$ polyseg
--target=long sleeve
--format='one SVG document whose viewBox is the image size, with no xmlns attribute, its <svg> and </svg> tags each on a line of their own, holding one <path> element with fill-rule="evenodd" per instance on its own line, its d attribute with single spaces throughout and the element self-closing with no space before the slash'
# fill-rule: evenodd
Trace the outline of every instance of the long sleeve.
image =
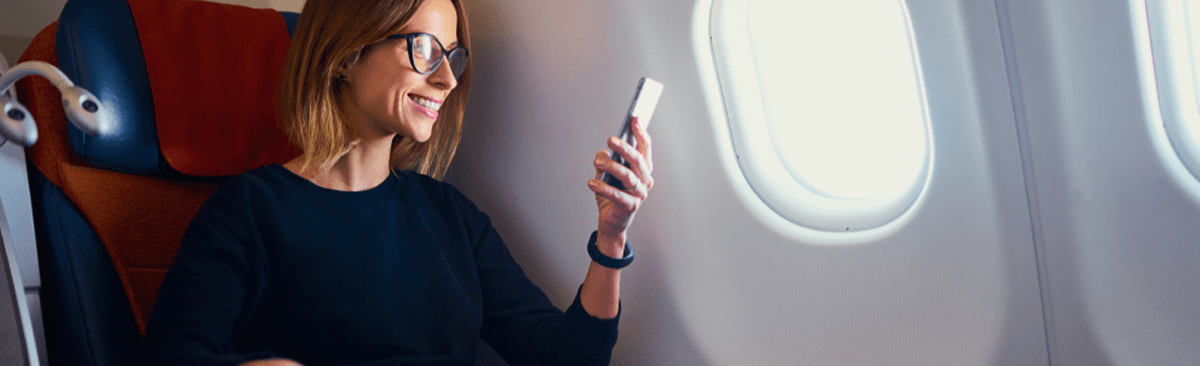
<svg viewBox="0 0 1200 366">
<path fill-rule="evenodd" d="M 234 179 L 214 192 L 188 229 L 173 266 L 163 283 L 144 341 L 143 365 L 229 365 L 276 356 L 289 358 L 306 365 L 349 365 L 374 366 L 471 364 L 481 336 L 513 365 L 607 365 L 616 337 L 617 319 L 603 320 L 587 315 L 577 299 L 565 313 L 554 307 L 545 294 L 526 277 L 492 227 L 489 219 L 450 185 L 414 173 L 398 172 L 378 187 L 358 192 L 333 191 L 319 187 L 277 165 L 269 165 Z"/>
<path fill-rule="evenodd" d="M 268 283 L 267 266 L 246 230 L 235 229 L 234 218 L 222 213 L 215 206 L 220 202 L 208 202 L 199 215 L 189 226 L 172 268 L 168 273 L 158 295 L 155 310 L 149 321 L 143 345 L 141 363 L 145 365 L 233 365 L 250 360 L 274 357 L 272 353 L 266 350 L 241 353 L 234 349 L 232 342 L 246 327 L 247 317 L 261 301 Z"/>
<path fill-rule="evenodd" d="M 463 199 L 459 204 L 463 213 L 464 223 L 470 232 L 475 243 L 474 253 L 484 302 L 484 320 L 481 337 L 513 365 L 608 365 L 617 337 L 618 318 L 604 320 L 591 316 L 582 307 L 577 290 L 574 300 L 565 313 L 556 308 L 539 288 L 526 277 L 491 224 L 489 217 L 476 209 L 469 201 Z"/>
</svg>

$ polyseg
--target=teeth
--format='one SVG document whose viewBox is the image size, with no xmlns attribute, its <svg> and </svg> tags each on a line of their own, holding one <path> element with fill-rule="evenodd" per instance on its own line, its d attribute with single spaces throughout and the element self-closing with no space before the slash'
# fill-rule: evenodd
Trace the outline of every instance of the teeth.
<svg viewBox="0 0 1200 366">
<path fill-rule="evenodd" d="M 423 107 L 429 109 L 433 111 L 437 111 L 440 109 L 441 103 L 437 103 L 423 97 L 415 95 L 411 95 L 410 98 Z"/>
</svg>

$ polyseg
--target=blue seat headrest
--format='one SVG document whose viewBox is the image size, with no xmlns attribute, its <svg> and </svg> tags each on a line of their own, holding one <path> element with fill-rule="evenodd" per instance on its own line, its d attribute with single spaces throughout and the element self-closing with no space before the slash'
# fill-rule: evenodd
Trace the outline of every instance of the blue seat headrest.
<svg viewBox="0 0 1200 366">
<path fill-rule="evenodd" d="M 98 0 L 72 0 L 66 4 L 59 18 L 56 43 L 60 69 L 75 83 L 92 92 L 114 112 L 119 125 L 114 133 L 103 136 L 88 136 L 74 126 L 69 126 L 68 137 L 73 150 L 83 159 L 102 167 L 133 174 L 153 176 L 172 176 L 181 171 L 191 174 L 168 163 L 160 143 L 156 114 L 151 76 L 147 70 L 147 61 L 130 1 L 139 7 L 148 2 L 155 6 L 165 6 L 154 1 Z M 299 13 L 280 12 L 289 35 L 294 33 Z M 154 88 L 189 87 L 184 85 L 153 85 Z M 242 7 L 214 3 L 205 6 Z M 180 4 L 194 2 L 172 1 Z M 214 28 L 224 24 L 212 24 Z"/>
</svg>

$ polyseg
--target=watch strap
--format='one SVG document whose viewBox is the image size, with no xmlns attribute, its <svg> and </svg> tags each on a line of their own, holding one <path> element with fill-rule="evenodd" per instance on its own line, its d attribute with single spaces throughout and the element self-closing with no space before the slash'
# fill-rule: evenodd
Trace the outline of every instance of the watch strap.
<svg viewBox="0 0 1200 366">
<path fill-rule="evenodd" d="M 621 269 L 631 264 L 634 258 L 634 253 L 628 241 L 625 242 L 623 258 L 615 258 L 609 257 L 602 253 L 596 244 L 598 235 L 598 231 L 594 231 L 591 236 L 587 245 L 587 250 L 589 255 L 593 261 L 605 267 L 615 269 Z"/>
</svg>

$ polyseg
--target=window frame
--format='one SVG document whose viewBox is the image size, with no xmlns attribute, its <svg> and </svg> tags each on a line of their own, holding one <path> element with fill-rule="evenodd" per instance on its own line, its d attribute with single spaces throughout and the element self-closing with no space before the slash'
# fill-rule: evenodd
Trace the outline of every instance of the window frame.
<svg viewBox="0 0 1200 366">
<path fill-rule="evenodd" d="M 1161 128 L 1166 137 L 1168 148 L 1195 180 L 1200 180 L 1200 137 L 1200 115 L 1200 73 L 1192 64 L 1200 64 L 1200 59 L 1195 59 L 1187 49 L 1182 52 L 1171 45 L 1181 38 L 1186 45 L 1189 41 L 1189 27 L 1200 27 L 1200 24 L 1188 24 L 1183 0 L 1161 0 L 1157 1 L 1134 2 L 1135 10 L 1144 10 L 1145 28 L 1149 42 L 1149 63 L 1151 67 L 1149 80 L 1153 85 L 1143 92 L 1153 95 L 1152 106 L 1157 109 L 1158 121 L 1156 128 Z M 1190 5 L 1200 7 L 1199 3 Z"/>
<path fill-rule="evenodd" d="M 902 10 L 921 105 L 925 142 L 925 154 L 918 178 L 899 194 L 889 197 L 852 199 L 828 197 L 817 192 L 792 176 L 773 144 L 764 146 L 753 141 L 771 141 L 766 112 L 753 61 L 751 49 L 747 24 L 748 0 L 712 0 L 709 27 L 709 40 L 726 118 L 738 164 L 744 178 L 758 197 L 773 211 L 792 223 L 811 229 L 828 232 L 854 232 L 878 229 L 896 220 L 916 207 L 918 200 L 926 193 L 933 170 L 934 148 L 927 96 L 920 59 L 907 4 L 902 0 L 896 0 Z M 726 42 L 732 39 L 738 39 L 746 42 Z"/>
</svg>

